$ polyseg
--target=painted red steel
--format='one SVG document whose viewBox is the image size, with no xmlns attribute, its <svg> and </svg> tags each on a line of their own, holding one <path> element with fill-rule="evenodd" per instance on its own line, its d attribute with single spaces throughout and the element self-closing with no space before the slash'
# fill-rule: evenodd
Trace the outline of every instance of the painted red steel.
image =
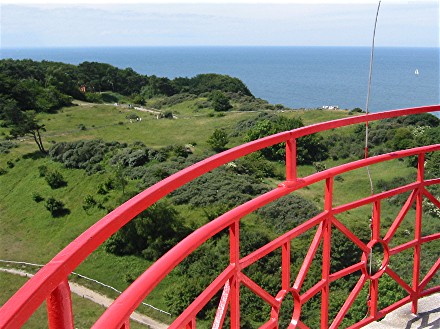
<svg viewBox="0 0 440 329">
<path fill-rule="evenodd" d="M 344 126 L 412 114 L 440 111 L 440 106 L 436 105 L 357 116 L 313 125 L 281 133 L 242 145 L 209 158 L 185 169 L 152 186 L 114 210 L 82 234 L 57 255 L 18 291 L 0 310 L 0 328 L 17 328 L 23 325 L 38 307 L 47 299 L 49 328 L 73 328 L 73 320 L 70 293 L 67 282 L 68 275 L 101 244 L 130 220 L 157 201 L 179 187 L 213 169 L 253 152 L 286 141 L 286 180 L 276 188 L 231 210 L 192 233 L 151 266 L 131 285 L 120 296 L 95 323 L 94 328 L 128 328 L 130 315 L 159 282 L 186 257 L 211 237 L 228 227 L 230 238 L 230 264 L 223 271 L 170 326 L 170 328 L 196 328 L 196 315 L 215 294 L 222 292 L 219 305 L 212 328 L 221 328 L 228 314 L 231 328 L 240 328 L 240 287 L 245 286 L 271 306 L 272 310 L 268 320 L 261 328 L 278 328 L 278 316 L 282 302 L 289 293 L 294 298 L 294 310 L 289 328 L 309 328 L 301 320 L 301 307 L 314 296 L 321 293 L 321 328 L 337 328 L 363 287 L 368 283 L 370 287 L 369 314 L 350 328 L 359 328 L 382 317 L 405 303 L 411 302 L 413 312 L 417 312 L 417 299 L 440 290 L 440 286 L 425 288 L 440 268 L 440 257 L 424 277 L 420 278 L 421 246 L 425 243 L 440 239 L 440 232 L 427 236 L 422 236 L 422 201 L 425 197 L 440 209 L 440 203 L 425 187 L 440 183 L 440 179 L 424 180 L 424 161 L 426 153 L 440 150 L 440 144 L 399 151 L 352 162 L 304 177 L 298 178 L 296 167 L 296 141 L 299 137 Z M 325 196 L 323 212 L 280 236 L 266 245 L 246 256 L 240 258 L 240 221 L 244 216 L 269 203 L 292 192 L 320 181 L 325 183 Z M 416 182 L 339 206 L 333 206 L 333 182 L 337 175 L 374 164 L 410 156 L 418 156 L 418 174 Z M 276 296 L 272 296 L 244 273 L 244 269 L 279 248 L 281 249 L 281 263 L 282 273 L 280 290 Z M 334 229 L 341 232 L 364 252 L 359 262 L 335 273 L 331 273 L 331 236 Z M 334 216 L 365 205 L 373 205 L 372 240 L 366 245 Z M 329 290 L 330 283 L 357 271 L 361 271 L 360 278 L 334 319 L 328 318 Z M 318 228 L 299 272 L 291 286 L 290 259 L 291 240 L 313 228 Z M 407 292 L 408 296 L 384 309 L 378 309 L 378 280 L 385 272 Z M 386 234 L 381 238 L 381 200 L 408 191 L 412 192 Z M 388 265 L 389 257 L 410 248 L 414 250 L 413 282 L 409 286 Z M 390 247 L 390 243 L 407 212 L 414 203 L 416 207 L 416 221 L 414 239 L 402 245 Z M 322 277 L 316 284 L 306 291 L 302 290 L 303 283 L 320 244 L 322 244 Z M 384 251 L 384 258 L 378 272 L 370 274 L 367 268 L 367 260 L 373 246 L 381 244 Z"/>
</svg>

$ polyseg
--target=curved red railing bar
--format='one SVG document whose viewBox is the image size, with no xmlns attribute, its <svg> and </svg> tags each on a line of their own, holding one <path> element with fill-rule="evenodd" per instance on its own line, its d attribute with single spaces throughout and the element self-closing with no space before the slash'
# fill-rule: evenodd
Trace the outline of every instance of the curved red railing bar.
<svg viewBox="0 0 440 329">
<path fill-rule="evenodd" d="M 107 215 L 82 234 L 57 255 L 18 291 L 0 310 L 0 328 L 17 328 L 24 324 L 37 308 L 47 299 L 49 323 L 50 328 L 73 328 L 73 317 L 67 277 L 80 263 L 108 238 L 134 217 L 160 199 L 184 184 L 222 165 L 253 152 L 286 141 L 286 181 L 277 188 L 233 209 L 197 230 L 183 240 L 149 268 L 116 300 L 96 323 L 95 328 L 128 328 L 128 317 L 162 279 L 189 254 L 211 237 L 229 226 L 230 238 L 230 264 L 173 323 L 169 328 L 195 328 L 196 315 L 207 301 L 223 288 L 223 293 L 213 327 L 218 328 L 222 326 L 229 304 L 231 328 L 239 328 L 239 288 L 242 283 L 272 306 L 271 318 L 261 328 L 277 328 L 277 319 L 282 299 L 290 292 L 295 299 L 295 311 L 289 328 L 308 328 L 300 319 L 301 305 L 318 293 L 322 295 L 321 328 L 337 328 L 344 316 L 366 282 L 371 281 L 370 315 L 350 328 L 358 328 L 383 316 L 401 305 L 411 301 L 416 313 L 418 298 L 440 290 L 440 287 L 423 290 L 440 267 L 440 258 L 420 282 L 419 272 L 420 264 L 420 245 L 440 238 L 440 233 L 421 237 L 422 198 L 426 197 L 440 209 L 440 203 L 424 187 L 440 183 L 440 178 L 425 182 L 423 170 L 424 157 L 426 153 L 440 150 L 440 144 L 386 154 L 349 163 L 302 178 L 296 178 L 296 139 L 314 133 L 354 124 L 413 114 L 440 111 L 440 105 L 434 105 L 358 116 L 321 123 L 274 135 L 236 147 L 195 164 L 148 188 Z M 296 190 L 319 181 L 325 181 L 325 205 L 322 213 L 288 232 L 244 258 L 239 258 L 239 226 L 241 218 L 262 206 Z M 418 177 L 415 183 L 336 207 L 332 206 L 333 180 L 336 175 L 373 164 L 407 156 L 418 156 Z M 273 297 L 240 271 L 277 248 L 282 248 L 282 288 L 277 296 Z M 363 250 L 364 254 L 360 262 L 336 273 L 330 273 L 330 240 L 332 227 L 338 229 Z M 372 203 L 374 207 L 372 240 L 366 245 L 336 219 L 334 214 Z M 333 322 L 329 324 L 328 311 L 329 283 L 359 270 L 363 271 L 361 277 Z M 290 241 L 297 236 L 318 225 L 314 240 L 294 284 L 290 288 Z M 380 238 L 380 200 L 401 193 L 412 190 L 411 195 L 385 237 Z M 409 293 L 407 297 L 383 310 L 377 310 L 377 282 L 382 273 L 387 273 Z M 413 284 L 412 288 L 387 266 L 387 257 L 410 248 L 415 248 Z M 415 238 L 408 243 L 390 249 L 388 245 L 408 209 L 416 202 L 416 219 Z M 301 293 L 301 287 L 317 248 L 323 240 L 322 280 L 308 291 Z M 380 271 L 371 276 L 366 270 L 366 258 L 376 243 L 382 244 L 386 256 Z"/>
</svg>

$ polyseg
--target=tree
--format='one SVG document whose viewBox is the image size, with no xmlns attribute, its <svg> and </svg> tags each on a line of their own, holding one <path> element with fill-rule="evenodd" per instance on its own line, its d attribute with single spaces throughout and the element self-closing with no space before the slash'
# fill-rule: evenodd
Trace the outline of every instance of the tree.
<svg viewBox="0 0 440 329">
<path fill-rule="evenodd" d="M 219 152 L 223 151 L 227 148 L 225 148 L 226 145 L 229 141 L 227 133 L 224 130 L 220 129 L 216 129 L 210 137 L 207 142 L 211 147 L 214 151 Z"/>
<path fill-rule="evenodd" d="M 431 154 L 431 156 L 427 159 L 425 167 L 426 169 L 426 174 L 428 178 L 436 178 L 440 177 L 440 153 L 436 152 Z"/>
<path fill-rule="evenodd" d="M 220 111 L 218 112 L 227 111 L 232 108 L 232 105 L 231 105 L 228 97 L 220 91 L 215 91 L 211 93 L 210 99 L 212 103 L 212 105 L 215 111 Z"/>
<path fill-rule="evenodd" d="M 189 229 L 184 226 L 183 220 L 175 208 L 166 202 L 160 202 L 153 205 L 148 208 L 113 235 L 105 244 L 105 251 L 120 255 L 128 255 L 132 254 L 141 256 L 149 260 L 154 260 L 170 249 L 189 233 Z"/>
<path fill-rule="evenodd" d="M 302 120 L 295 118 L 289 118 L 281 116 L 275 116 L 260 121 L 253 125 L 252 128 L 247 131 L 247 135 L 245 137 L 245 141 L 250 141 L 255 140 L 278 133 L 291 130 L 302 127 L 303 125 Z M 328 151 L 326 146 L 322 142 L 322 138 L 316 135 L 309 135 L 299 138 L 297 141 L 297 160 L 298 164 L 311 164 L 317 161 L 322 161 L 328 157 Z M 260 151 L 263 156 L 269 160 L 281 161 L 285 161 L 286 151 L 285 143 L 281 143 L 264 149 Z"/>
<path fill-rule="evenodd" d="M 148 82 L 141 90 L 141 96 L 148 99 L 158 96 L 170 96 L 175 94 L 176 92 L 171 82 L 168 78 L 161 78 L 154 75 L 149 77 Z"/>
<path fill-rule="evenodd" d="M 29 135 L 33 137 L 39 149 L 42 153 L 46 154 L 47 152 L 44 147 L 41 136 L 41 131 L 46 131 L 45 125 L 40 123 L 36 118 L 36 114 L 35 111 L 26 111 L 22 112 L 18 112 L 16 117 L 12 123 L 12 127 L 11 134 L 15 137 Z"/>
<path fill-rule="evenodd" d="M 175 89 L 179 92 L 188 92 L 194 94 L 199 95 L 206 92 L 211 92 L 216 90 L 220 90 L 224 92 L 238 93 L 242 95 L 245 95 L 253 97 L 252 93 L 250 91 L 243 82 L 236 78 L 231 77 L 227 75 L 223 75 L 210 73 L 208 74 L 200 74 L 196 76 L 191 78 L 187 78 L 179 77 L 172 80 L 172 83 Z"/>
</svg>

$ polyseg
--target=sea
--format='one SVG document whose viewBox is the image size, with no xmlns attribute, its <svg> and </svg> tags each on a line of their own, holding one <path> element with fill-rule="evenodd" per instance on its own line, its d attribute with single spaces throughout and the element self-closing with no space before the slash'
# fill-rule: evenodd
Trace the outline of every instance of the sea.
<svg viewBox="0 0 440 329">
<path fill-rule="evenodd" d="M 369 47 L 110 47 L 97 47 L 95 48 L 41 48 L 1 49 L 0 58 L 45 60 L 76 64 L 86 61 L 105 62 L 120 68 L 131 68 L 141 74 L 172 78 L 177 77 L 190 77 L 203 73 L 213 73 L 226 74 L 241 79 L 255 96 L 266 100 L 274 104 L 281 104 L 293 108 L 320 108 L 324 106 L 337 106 L 342 109 L 365 108 L 368 88 L 370 57 L 371 51 Z M 440 57 L 439 48 L 411 48 L 377 47 L 374 52 L 373 70 L 369 111 L 374 112 L 440 103 Z"/>
</svg>

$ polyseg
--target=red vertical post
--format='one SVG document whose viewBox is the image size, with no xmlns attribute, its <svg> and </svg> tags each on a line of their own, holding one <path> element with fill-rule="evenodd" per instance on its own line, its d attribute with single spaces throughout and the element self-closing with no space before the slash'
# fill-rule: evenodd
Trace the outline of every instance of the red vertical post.
<svg viewBox="0 0 440 329">
<path fill-rule="evenodd" d="M 321 328 L 328 328 L 328 324 L 329 294 L 329 278 L 330 274 L 331 252 L 331 227 L 332 223 L 331 218 L 332 205 L 333 189 L 333 177 L 331 177 L 326 179 L 325 190 L 325 199 L 324 210 L 329 213 L 323 223 L 323 244 L 322 267 L 322 279 L 324 283 L 321 293 Z"/>
<path fill-rule="evenodd" d="M 378 298 L 379 289 L 378 284 L 378 278 L 374 278 L 376 279 L 370 279 L 371 281 L 369 288 L 369 292 L 370 298 L 369 300 L 370 316 L 376 317 L 377 316 Z"/>
<path fill-rule="evenodd" d="M 239 220 L 237 220 L 229 227 L 230 237 L 230 262 L 235 265 L 235 274 L 231 281 L 231 289 L 230 312 L 230 316 L 231 328 L 240 328 L 240 287 L 239 274 L 240 270 L 239 267 L 239 257 L 240 259 L 239 250 Z"/>
<path fill-rule="evenodd" d="M 49 328 L 60 329 L 73 329 L 74 325 L 72 307 L 71 294 L 69 285 L 66 279 L 53 291 L 47 299 L 47 308 L 48 316 Z"/>
<path fill-rule="evenodd" d="M 421 248 L 422 214 L 422 200 L 423 202 L 422 185 L 418 189 L 416 199 L 416 218 L 414 238 L 416 241 L 414 248 L 413 280 L 412 285 L 415 292 L 412 301 L 412 311 L 415 315 L 418 311 L 419 286 L 420 276 L 420 268 Z M 418 170 L 417 181 L 423 185 L 424 179 L 424 170 L 425 154 L 420 154 L 418 160 Z"/>
<path fill-rule="evenodd" d="M 282 289 L 287 291 L 290 287 L 290 241 L 288 241 L 282 245 Z"/>
<path fill-rule="evenodd" d="M 130 319 L 127 319 L 121 327 L 120 329 L 130 329 Z"/>
<path fill-rule="evenodd" d="M 292 181 L 296 180 L 297 176 L 297 172 L 296 161 L 297 156 L 296 139 L 292 138 L 286 141 L 286 180 L 288 181 Z"/>
</svg>

